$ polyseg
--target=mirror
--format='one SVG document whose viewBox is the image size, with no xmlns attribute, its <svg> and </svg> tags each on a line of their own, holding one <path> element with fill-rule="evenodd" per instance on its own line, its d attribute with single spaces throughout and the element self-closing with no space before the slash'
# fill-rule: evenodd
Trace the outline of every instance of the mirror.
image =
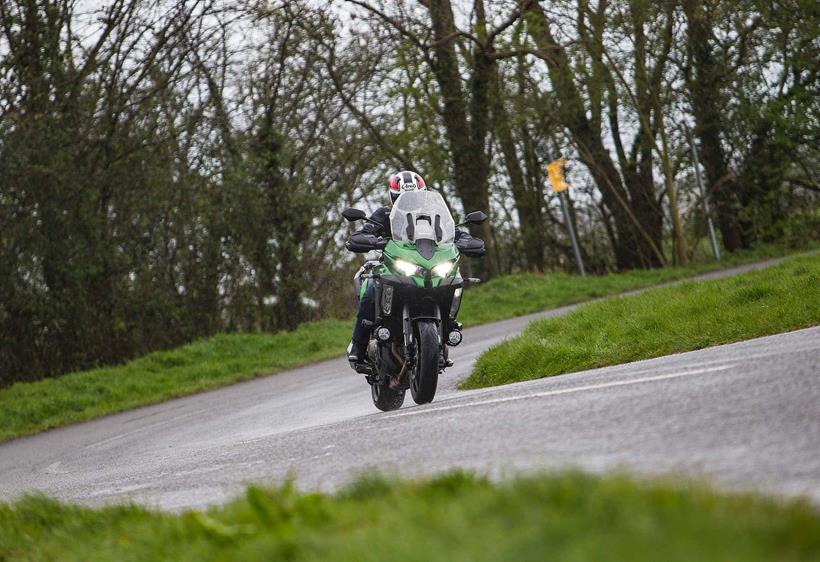
<svg viewBox="0 0 820 562">
<path fill-rule="evenodd" d="M 353 222 L 366 218 L 366 212 L 353 208 L 347 208 L 342 212 L 342 216 L 348 221 Z"/>
<path fill-rule="evenodd" d="M 484 212 L 480 211 L 475 211 L 466 215 L 464 223 L 474 224 L 478 224 L 482 223 L 487 220 L 488 216 Z"/>
</svg>

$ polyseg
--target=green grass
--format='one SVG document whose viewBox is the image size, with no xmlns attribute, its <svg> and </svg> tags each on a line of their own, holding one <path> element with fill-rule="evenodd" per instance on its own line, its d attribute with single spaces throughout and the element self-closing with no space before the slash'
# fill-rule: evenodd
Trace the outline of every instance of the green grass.
<svg viewBox="0 0 820 562">
<path fill-rule="evenodd" d="M 169 351 L 152 353 L 124 365 L 79 372 L 31 383 L 19 383 L 0 390 L 0 442 L 13 438 L 222 386 L 306 364 L 342 355 L 349 340 L 352 320 L 328 320 L 303 325 L 294 332 L 271 334 L 223 334 Z M 466 293 L 459 318 L 467 326 L 503 319 L 648 286 L 743 262 L 780 255 L 789 250 L 779 246 L 766 246 L 749 253 L 737 254 L 720 263 L 697 264 L 689 267 L 639 271 L 584 278 L 562 274 L 537 275 L 527 274 L 500 278 L 471 289 Z"/>
<path fill-rule="evenodd" d="M 720 561 L 817 560 L 820 555 L 820 516 L 805 502 L 777 502 L 750 495 L 720 495 L 700 485 L 676 486 L 638 483 L 624 476 L 598 478 L 576 473 L 528 477 L 497 485 L 458 471 L 426 482 L 390 482 L 378 478 L 362 479 L 336 495 L 300 494 L 289 485 L 274 490 L 250 487 L 243 498 L 206 512 L 160 513 L 129 505 L 93 509 L 64 504 L 42 497 L 29 497 L 11 504 L 0 504 L 0 561 L 58 560 L 68 562 L 165 560 L 170 561 L 265 561 L 269 560 L 412 561 L 546 560 L 565 561 L 603 560 Z"/>
<path fill-rule="evenodd" d="M 521 335 L 495 346 L 480 356 L 471 375 L 463 385 L 467 388 L 486 387 L 644 359 L 793 330 L 820 324 L 820 256 L 793 258 L 778 266 L 716 281 L 688 282 L 675 286 L 653 289 L 641 294 L 612 298 L 586 305 L 563 317 L 533 321 Z"/>
<path fill-rule="evenodd" d="M 84 371 L 31 383 L 18 383 L 0 391 L 0 441 L 23 435 L 214 388 L 337 356 L 345 347 L 350 336 L 350 321 L 331 320 L 302 326 L 295 331 L 272 334 L 223 334 L 168 351 L 152 353 L 121 366 Z"/>
<path fill-rule="evenodd" d="M 463 306 L 458 319 L 468 326 L 496 321 L 576 303 L 680 279 L 706 271 L 705 267 L 693 268 L 669 268 L 653 270 L 641 270 L 583 278 L 562 273 L 544 274 L 519 274 L 498 278 L 465 293 Z"/>
<path fill-rule="evenodd" d="M 775 257 L 782 257 L 795 251 L 780 245 L 762 245 L 752 250 L 723 255 L 721 262 L 716 262 L 709 256 L 686 267 L 671 267 L 649 270 L 640 270 L 597 276 L 582 277 L 560 273 L 540 274 L 521 274 L 497 278 L 468 291 L 458 318 L 467 326 L 501 320 L 642 288 L 683 279 L 696 275 Z M 816 250 L 820 246 L 815 244 L 806 246 L 803 250 Z"/>
</svg>

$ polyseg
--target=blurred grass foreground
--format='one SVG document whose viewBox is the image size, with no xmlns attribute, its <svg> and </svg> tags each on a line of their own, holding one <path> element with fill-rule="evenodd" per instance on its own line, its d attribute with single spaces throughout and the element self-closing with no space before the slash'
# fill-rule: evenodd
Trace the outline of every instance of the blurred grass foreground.
<svg viewBox="0 0 820 562">
<path fill-rule="evenodd" d="M 816 510 L 804 502 L 776 502 L 751 495 L 720 495 L 701 485 L 642 484 L 623 476 L 599 478 L 576 473 L 527 477 L 498 485 L 459 471 L 424 482 L 390 481 L 378 477 L 362 478 L 334 496 L 297 492 L 289 483 L 277 489 L 249 488 L 244 496 L 225 506 L 176 514 L 162 513 L 135 506 L 88 508 L 60 503 L 44 497 L 28 497 L 10 504 L 0 504 L 0 561 L 59 560 L 63 562 L 86 562 L 116 560 L 212 561 L 323 560 L 361 561 L 406 560 L 444 561 L 511 560 L 598 561 L 602 560 L 659 561 L 807 561 L 820 559 L 820 519 Z"/>
</svg>

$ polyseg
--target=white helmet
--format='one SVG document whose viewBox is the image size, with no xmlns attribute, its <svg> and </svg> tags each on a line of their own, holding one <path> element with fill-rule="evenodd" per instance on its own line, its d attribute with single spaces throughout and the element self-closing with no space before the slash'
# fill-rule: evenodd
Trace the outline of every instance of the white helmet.
<svg viewBox="0 0 820 562">
<path fill-rule="evenodd" d="M 395 202 L 401 193 L 407 191 L 418 191 L 426 189 L 426 183 L 420 175 L 412 171 L 400 171 L 389 178 L 389 189 L 391 202 Z"/>
</svg>

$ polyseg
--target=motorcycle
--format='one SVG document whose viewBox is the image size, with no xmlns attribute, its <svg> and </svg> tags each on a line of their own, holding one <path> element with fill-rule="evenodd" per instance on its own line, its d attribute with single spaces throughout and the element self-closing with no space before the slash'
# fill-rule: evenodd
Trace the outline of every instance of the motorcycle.
<svg viewBox="0 0 820 562">
<path fill-rule="evenodd" d="M 448 358 L 448 348 L 462 342 L 462 325 L 456 320 L 465 285 L 480 280 L 461 277 L 459 267 L 461 256 L 482 257 L 486 251 L 483 240 L 468 237 L 456 242 L 456 226 L 484 223 L 488 215 L 479 211 L 468 213 L 464 222 L 456 225 L 441 195 L 432 191 L 403 192 L 395 202 L 390 214 L 392 238 L 388 240 L 374 238 L 372 243 L 347 244 L 350 250 L 359 253 L 381 250 L 379 258 L 366 264 L 357 281 L 359 298 L 363 297 L 371 282 L 375 289 L 375 320 L 362 322 L 371 331 L 365 360 L 351 366 L 365 376 L 370 385 L 373 403 L 379 410 L 389 411 L 401 408 L 408 388 L 416 404 L 430 403 L 434 398 L 439 376 L 452 363 Z M 341 213 L 347 221 L 368 220 L 364 211 L 350 208 Z"/>
</svg>

